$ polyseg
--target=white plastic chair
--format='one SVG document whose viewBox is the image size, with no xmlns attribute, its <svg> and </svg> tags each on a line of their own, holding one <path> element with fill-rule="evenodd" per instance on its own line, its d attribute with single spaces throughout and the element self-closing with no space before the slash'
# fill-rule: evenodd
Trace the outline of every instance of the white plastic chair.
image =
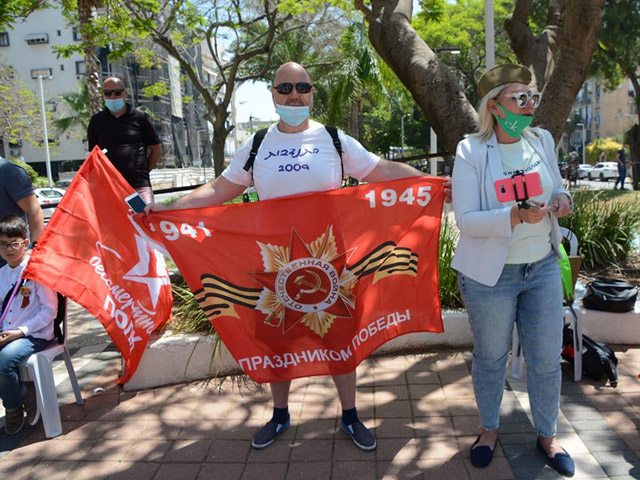
<svg viewBox="0 0 640 480">
<path fill-rule="evenodd" d="M 582 315 L 579 308 L 574 308 L 575 299 L 570 303 L 564 304 L 564 323 L 570 323 L 574 333 L 573 343 L 574 353 L 574 381 L 580 381 L 582 376 L 582 332 L 583 322 Z M 522 374 L 523 354 L 518 332 L 517 325 L 514 324 L 512 339 L 512 352 L 511 377 L 515 379 L 520 379 Z M 578 249 L 578 240 L 575 234 L 566 228 L 562 227 L 560 228 L 563 238 L 569 242 L 570 247 L 568 256 L 576 256 Z"/>
<path fill-rule="evenodd" d="M 42 416 L 46 438 L 50 438 L 63 434 L 56 389 L 54 380 L 52 362 L 58 356 L 62 353 L 77 404 L 81 405 L 84 403 L 66 343 L 67 339 L 67 299 L 58 293 L 58 313 L 54 324 L 62 327 L 57 339 L 55 338 L 41 351 L 33 354 L 22 362 L 20 366 L 20 377 L 23 382 L 33 381 L 35 386 L 37 407 L 38 411 L 33 423 L 37 422 L 38 418 Z"/>
</svg>

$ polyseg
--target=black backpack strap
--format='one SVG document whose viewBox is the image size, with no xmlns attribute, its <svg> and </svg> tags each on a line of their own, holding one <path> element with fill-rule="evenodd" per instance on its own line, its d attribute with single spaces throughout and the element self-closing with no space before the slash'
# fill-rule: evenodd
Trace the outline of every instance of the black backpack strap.
<svg viewBox="0 0 640 480">
<path fill-rule="evenodd" d="M 326 130 L 332 138 L 333 144 L 340 158 L 341 166 L 341 178 L 344 177 L 344 170 L 342 156 L 343 153 L 341 143 L 338 135 L 338 131 L 336 127 L 329 126 L 325 126 Z"/>
<path fill-rule="evenodd" d="M 248 158 L 243 168 L 245 171 L 249 171 L 252 169 L 256 156 L 261 144 L 265 137 L 268 130 L 267 128 L 260 130 L 256 132 L 253 138 L 252 147 Z"/>
</svg>

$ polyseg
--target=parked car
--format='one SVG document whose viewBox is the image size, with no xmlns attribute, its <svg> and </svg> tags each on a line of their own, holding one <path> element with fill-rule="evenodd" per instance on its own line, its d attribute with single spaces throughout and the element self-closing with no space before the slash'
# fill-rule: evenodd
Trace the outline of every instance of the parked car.
<svg viewBox="0 0 640 480">
<path fill-rule="evenodd" d="M 59 180 L 55 182 L 55 186 L 62 189 L 66 189 L 70 184 L 72 180 Z"/>
<path fill-rule="evenodd" d="M 592 170 L 594 166 L 589 164 L 580 164 L 578 167 L 578 177 L 579 179 L 583 179 L 588 177 L 588 173 Z"/>
<path fill-rule="evenodd" d="M 602 162 L 597 164 L 589 171 L 587 176 L 591 180 L 599 179 L 601 181 L 606 181 L 610 179 L 614 179 L 618 178 L 618 170 L 616 162 Z"/>
<path fill-rule="evenodd" d="M 44 208 L 51 204 L 57 204 L 62 198 L 65 192 L 65 190 L 58 188 L 35 188 L 35 194 L 37 199 L 41 207 Z"/>
</svg>

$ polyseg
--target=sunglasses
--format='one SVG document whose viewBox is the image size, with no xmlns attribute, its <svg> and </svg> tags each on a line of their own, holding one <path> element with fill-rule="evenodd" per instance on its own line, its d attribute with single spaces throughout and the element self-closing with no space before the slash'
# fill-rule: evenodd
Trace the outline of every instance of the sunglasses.
<svg viewBox="0 0 640 480">
<path fill-rule="evenodd" d="M 515 100 L 516 104 L 519 108 L 525 108 L 529 101 L 531 102 L 534 108 L 536 108 L 539 106 L 541 99 L 541 94 L 536 92 L 515 92 L 510 94 L 506 94 L 505 97 Z"/>
<path fill-rule="evenodd" d="M 2 250 L 6 250 L 11 249 L 16 250 L 20 248 L 20 247 L 24 245 L 25 241 L 18 241 L 16 242 L 7 243 L 3 242 L 0 242 L 0 249 Z"/>
<path fill-rule="evenodd" d="M 296 90 L 300 94 L 306 94 L 310 93 L 313 87 L 311 83 L 305 82 L 299 82 L 295 84 L 290 83 L 286 82 L 273 87 L 279 94 L 288 95 L 293 91 L 294 85 Z"/>
<path fill-rule="evenodd" d="M 124 89 L 115 89 L 111 90 L 103 90 L 104 97 L 119 96 L 123 93 Z"/>
</svg>

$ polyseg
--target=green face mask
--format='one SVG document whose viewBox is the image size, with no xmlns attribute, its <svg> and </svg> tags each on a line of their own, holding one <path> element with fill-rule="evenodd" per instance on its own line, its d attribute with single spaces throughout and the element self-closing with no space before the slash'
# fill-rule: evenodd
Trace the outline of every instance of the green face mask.
<svg viewBox="0 0 640 480">
<path fill-rule="evenodd" d="M 523 132 L 533 121 L 533 117 L 525 115 L 518 115 L 509 111 L 504 108 L 497 102 L 495 103 L 506 116 L 504 119 L 497 115 L 493 115 L 499 124 L 507 134 L 513 138 L 519 138 Z"/>
</svg>

